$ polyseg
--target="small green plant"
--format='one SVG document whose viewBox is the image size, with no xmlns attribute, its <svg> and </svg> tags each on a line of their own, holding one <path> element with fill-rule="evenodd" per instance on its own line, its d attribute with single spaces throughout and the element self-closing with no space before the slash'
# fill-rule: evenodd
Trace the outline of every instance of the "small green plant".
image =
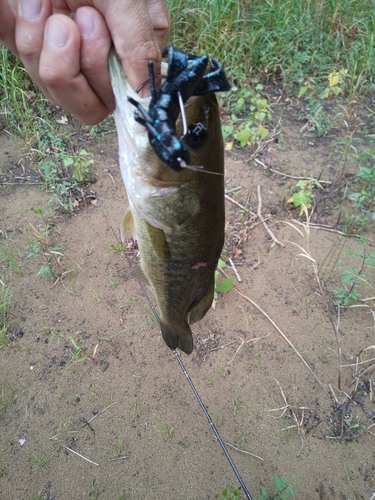
<svg viewBox="0 0 375 500">
<path fill-rule="evenodd" d="M 88 358 L 87 354 L 85 352 L 82 347 L 81 348 L 71 336 L 70 338 L 71 342 L 74 348 L 74 353 L 72 357 L 72 360 L 77 362 L 81 362 L 87 360 Z"/>
<path fill-rule="evenodd" d="M 95 384 L 91 383 L 89 387 L 89 391 L 93 394 L 96 395 L 97 393 L 97 388 Z"/>
<path fill-rule="evenodd" d="M 8 321 L 10 302 L 10 289 L 4 283 L 3 279 L 0 279 L 0 349 L 4 347 L 10 347 L 10 343 L 8 335 Z"/>
<path fill-rule="evenodd" d="M 51 134 L 49 137 L 51 143 L 50 146 L 39 144 L 40 162 L 39 172 L 42 176 L 44 189 L 49 192 L 54 193 L 49 203 L 55 203 L 66 212 L 73 213 L 83 200 L 84 196 L 83 190 L 86 186 L 90 175 L 90 167 L 93 162 L 90 158 L 92 155 L 83 149 L 77 151 L 72 145 L 58 139 Z M 47 147 L 49 159 L 46 161 L 44 152 Z"/>
<path fill-rule="evenodd" d="M 226 378 L 228 375 L 228 369 L 225 367 L 221 367 L 218 369 L 218 373 L 224 378 Z"/>
<path fill-rule="evenodd" d="M 2 245 L 0 245 L 0 261 L 3 265 L 4 262 L 8 263 L 9 266 L 11 270 L 15 271 L 17 274 L 21 274 L 21 271 L 19 265 L 14 256 L 9 250 Z"/>
<path fill-rule="evenodd" d="M 30 500 L 44 500 L 48 497 L 46 497 L 45 488 L 41 488 L 36 494 L 32 496 Z"/>
<path fill-rule="evenodd" d="M 66 421 L 60 421 L 58 426 L 57 429 L 57 433 L 53 435 L 50 439 L 53 440 L 57 440 L 61 436 L 73 434 L 75 434 L 79 432 L 75 430 L 71 430 L 72 424 L 72 423 L 69 419 Z"/>
<path fill-rule="evenodd" d="M 127 497 L 126 493 L 121 493 L 117 495 L 115 500 L 126 500 L 127 498 Z"/>
<path fill-rule="evenodd" d="M 160 417 L 158 416 L 156 416 L 159 427 L 162 429 L 166 436 L 165 441 L 170 438 L 172 437 L 173 430 L 174 429 L 170 427 L 167 422 L 162 421 Z"/>
<path fill-rule="evenodd" d="M 270 495 L 263 485 L 261 489 L 261 494 L 258 500 L 287 500 L 295 497 L 295 491 L 291 486 L 296 484 L 295 476 L 292 476 L 292 480 L 290 481 L 286 479 L 281 479 L 276 475 L 274 480 L 275 484 L 273 495 Z"/>
<path fill-rule="evenodd" d="M 230 406 L 233 413 L 233 416 L 236 416 L 240 408 L 247 408 L 242 399 L 238 396 L 236 396 L 236 397 L 232 402 Z"/>
<path fill-rule="evenodd" d="M 133 398 L 129 404 L 130 404 L 132 411 L 132 416 L 133 420 L 134 420 L 139 417 L 138 408 L 138 402 L 136 397 L 133 397 Z"/>
<path fill-rule="evenodd" d="M 221 492 L 219 496 L 219 500 L 236 500 L 241 498 L 241 496 L 239 488 L 235 487 L 228 487 L 221 491 Z"/>
<path fill-rule="evenodd" d="M 361 260 L 361 265 L 358 267 L 348 267 L 345 262 L 340 261 L 339 265 L 342 270 L 338 275 L 342 280 L 342 287 L 332 290 L 335 297 L 335 305 L 338 305 L 342 307 L 347 307 L 360 302 L 363 291 L 364 288 L 374 290 L 374 287 L 371 283 L 371 281 L 365 273 L 375 269 L 375 251 L 366 256 L 362 250 L 355 252 L 349 250 L 347 255 L 353 256 Z"/>
<path fill-rule="evenodd" d="M 123 432 L 121 427 L 120 430 L 119 436 L 115 445 L 113 445 L 113 447 L 115 451 L 114 453 L 110 455 L 110 458 L 115 459 L 123 458 L 124 457 L 123 448 Z"/>
<path fill-rule="evenodd" d="M 347 414 L 344 418 L 344 421 L 347 426 L 352 430 L 355 430 L 360 428 L 360 425 L 358 420 L 358 416 L 348 415 Z"/>
<path fill-rule="evenodd" d="M 300 189 L 292 195 L 287 201 L 291 204 L 296 208 L 300 207 L 299 215 L 302 216 L 304 213 L 304 207 L 309 210 L 312 206 L 312 201 L 315 196 L 312 191 L 313 187 L 323 188 L 319 181 L 313 179 L 309 180 L 299 180 L 295 187 Z"/>
<path fill-rule="evenodd" d="M 43 222 L 43 228 L 35 227 L 30 223 L 34 239 L 29 241 L 27 244 L 27 251 L 26 258 L 32 258 L 36 260 L 38 256 L 43 256 L 44 260 L 37 274 L 39 276 L 45 276 L 55 278 L 57 278 L 62 275 L 62 271 L 60 263 L 60 259 L 63 255 L 60 247 L 53 244 L 50 238 L 50 233 L 52 225 L 48 223 L 48 217 L 42 208 L 36 208 L 32 206 L 29 210 L 41 218 Z"/>
<path fill-rule="evenodd" d="M 27 448 L 26 449 L 30 456 L 30 460 L 40 469 L 43 469 L 45 465 L 49 462 L 49 459 L 43 459 L 39 458 L 36 454 Z"/>
<path fill-rule="evenodd" d="M 339 97 L 343 95 L 346 87 L 345 83 L 348 76 L 348 69 L 343 69 L 339 70 L 334 70 L 327 76 L 328 82 L 328 86 L 324 90 L 322 94 L 322 98 Z"/>
<path fill-rule="evenodd" d="M 262 95 L 263 89 L 263 85 L 257 84 L 255 89 L 244 88 L 231 94 L 227 98 L 227 106 L 230 117 L 229 121 L 222 128 L 224 139 L 232 136 L 241 147 L 252 146 L 258 141 L 266 138 L 268 134 L 268 130 L 266 127 L 266 121 L 272 122 L 272 113 L 267 99 Z M 233 141 L 226 143 L 226 149 L 231 150 L 233 146 Z"/>
<path fill-rule="evenodd" d="M 89 495 L 92 500 L 98 500 L 99 496 L 100 493 L 99 488 L 96 484 L 95 486 L 95 481 L 93 481 L 91 489 L 91 493 L 90 491 Z"/>
<path fill-rule="evenodd" d="M 111 279 L 110 283 L 110 287 L 113 289 L 117 288 L 118 284 L 119 284 L 119 280 L 117 279 L 117 275 L 112 273 L 112 270 L 110 273 Z"/>
<path fill-rule="evenodd" d="M 239 430 L 237 430 L 236 433 L 236 440 L 240 442 L 241 444 L 242 445 L 246 445 L 249 439 L 249 433 Z"/>
<path fill-rule="evenodd" d="M 214 279 L 214 296 L 212 306 L 214 308 L 216 307 L 216 303 L 218 299 L 218 293 L 225 293 L 229 291 L 233 288 L 233 278 L 226 278 L 219 283 L 218 284 L 219 276 L 219 271 L 215 270 Z M 226 268 L 227 264 L 221 259 L 219 259 L 218 263 L 218 267 L 222 269 Z"/>
<path fill-rule="evenodd" d="M 64 157 L 63 159 L 64 167 L 67 168 L 72 166 L 73 168 L 72 178 L 78 182 L 81 187 L 84 187 L 85 183 L 88 179 L 90 171 L 90 165 L 92 165 L 93 161 L 90 157 L 92 157 L 92 154 L 83 149 L 81 149 L 75 153 L 74 157 Z"/>
<path fill-rule="evenodd" d="M 374 161 L 375 147 L 364 150 L 357 160 L 360 165 L 366 164 L 357 171 L 354 183 L 357 189 L 348 196 L 356 212 L 354 216 L 354 223 L 362 229 L 366 228 L 367 226 L 375 221 L 375 163 Z"/>
</svg>

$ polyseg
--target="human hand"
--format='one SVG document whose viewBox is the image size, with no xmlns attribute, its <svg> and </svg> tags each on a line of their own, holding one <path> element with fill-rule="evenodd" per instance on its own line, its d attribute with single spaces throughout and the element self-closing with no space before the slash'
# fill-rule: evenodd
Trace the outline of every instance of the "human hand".
<svg viewBox="0 0 375 500">
<path fill-rule="evenodd" d="M 107 58 L 110 46 L 114 44 L 130 84 L 135 88 L 148 78 L 146 61 L 150 59 L 155 61 L 155 72 L 160 71 L 160 48 L 166 45 L 169 32 L 169 14 L 165 0 L 0 0 L 0 11 L 2 15 L 0 30 L 0 40 L 21 59 L 31 77 L 40 87 L 48 99 L 62 106 L 84 123 L 91 124 L 99 123 L 114 109 L 115 103 L 109 79 Z"/>
</svg>

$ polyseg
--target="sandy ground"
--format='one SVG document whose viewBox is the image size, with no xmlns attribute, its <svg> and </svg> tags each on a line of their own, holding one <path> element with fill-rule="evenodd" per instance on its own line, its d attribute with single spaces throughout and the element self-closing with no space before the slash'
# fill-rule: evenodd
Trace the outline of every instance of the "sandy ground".
<svg viewBox="0 0 375 500">
<path fill-rule="evenodd" d="M 216 499 L 225 487 L 239 485 L 172 352 L 165 346 L 148 304 L 135 279 L 129 277 L 127 261 L 120 251 L 110 224 L 116 232 L 127 202 L 117 163 L 117 141 L 115 133 L 84 147 L 94 153 L 97 182 L 91 186 L 97 198 L 72 217 L 52 210 L 48 203 L 51 195 L 40 190 L 40 186 L 2 184 L 0 193 L 1 245 L 13 255 L 20 268 L 19 273 L 4 259 L 2 276 L 11 289 L 9 347 L 0 348 L 0 496 L 1 500 L 148 499 Z M 297 499 L 371 499 L 375 491 L 375 434 L 374 369 L 355 381 L 353 365 L 360 351 L 375 344 L 374 316 L 368 307 L 339 311 L 333 306 L 331 290 L 339 286 L 338 260 L 351 264 L 347 251 L 364 249 L 352 238 L 343 238 L 339 233 L 298 225 L 298 211 L 291 211 L 286 201 L 296 182 L 232 154 L 226 161 L 227 190 L 242 186 L 233 197 L 243 205 L 249 197 L 252 212 L 258 208 L 257 185 L 262 189 L 262 215 L 284 247 L 273 245 L 264 227 L 254 217 L 227 200 L 227 228 L 226 255 L 232 258 L 243 282 L 235 282 L 248 298 L 234 289 L 218 298 L 217 305 L 193 328 L 195 345 L 192 356 L 180 355 L 222 438 L 242 451 L 228 448 L 253 498 L 258 498 L 262 485 L 272 496 L 275 476 L 292 481 Z M 300 126 L 289 113 L 283 117 L 279 139 L 259 158 L 264 164 L 294 176 L 307 175 L 338 183 L 342 166 L 333 153 L 342 132 L 334 129 L 329 137 L 318 138 L 313 134 L 299 135 Z M 59 247 L 62 281 L 38 276 L 44 257 L 25 258 L 36 238 L 29 223 L 41 230 L 49 225 L 49 245 Z M 327 185 L 317 193 L 313 223 L 336 225 L 342 202 L 342 192 Z M 23 146 L 1 134 L 0 168 L 7 174 L 19 172 Z M 28 208 L 42 208 L 48 216 L 43 220 Z M 318 284 L 309 255 L 316 263 L 323 289 Z M 366 250 L 373 251 L 374 237 L 371 233 Z M 374 346 L 361 359 L 374 357 Z M 367 270 L 367 280 L 374 282 L 374 273 Z M 309 370 L 295 350 L 306 360 Z"/>
</svg>

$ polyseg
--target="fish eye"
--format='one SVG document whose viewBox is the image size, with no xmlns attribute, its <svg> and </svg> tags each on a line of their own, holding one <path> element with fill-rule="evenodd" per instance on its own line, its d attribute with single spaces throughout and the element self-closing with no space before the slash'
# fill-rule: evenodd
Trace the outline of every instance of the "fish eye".
<svg viewBox="0 0 375 500">
<path fill-rule="evenodd" d="M 204 124 L 200 123 L 195 123 L 189 126 L 187 130 L 187 133 L 185 137 L 186 143 L 193 149 L 197 149 L 201 147 L 204 143 L 206 138 L 207 133 L 207 129 L 202 125 Z"/>
</svg>

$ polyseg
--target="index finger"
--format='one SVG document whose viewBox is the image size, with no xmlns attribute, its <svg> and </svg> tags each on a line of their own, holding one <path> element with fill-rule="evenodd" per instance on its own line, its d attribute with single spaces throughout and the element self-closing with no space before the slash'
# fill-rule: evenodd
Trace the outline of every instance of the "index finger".
<svg viewBox="0 0 375 500">
<path fill-rule="evenodd" d="M 124 72 L 131 86 L 135 89 L 148 78 L 147 61 L 152 59 L 155 64 L 155 74 L 160 73 L 160 65 L 161 57 L 160 50 L 167 42 L 169 31 L 169 12 L 165 0 L 79 0 L 70 0 L 69 5 L 75 10 L 80 6 L 91 3 L 104 17 L 118 55 L 122 63 Z"/>
</svg>

